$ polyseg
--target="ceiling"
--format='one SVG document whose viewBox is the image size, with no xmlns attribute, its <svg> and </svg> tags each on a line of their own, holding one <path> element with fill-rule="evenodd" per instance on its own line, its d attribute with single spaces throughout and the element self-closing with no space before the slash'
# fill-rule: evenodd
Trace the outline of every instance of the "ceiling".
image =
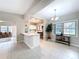
<svg viewBox="0 0 79 59">
<path fill-rule="evenodd" d="M 22 15 L 27 11 L 34 1 L 35 0 L 0 0 L 0 11 L 9 12 L 18 14 L 22 14 Z"/>
<path fill-rule="evenodd" d="M 55 13 L 54 9 L 56 9 L 56 16 L 60 16 L 65 15 L 76 12 L 79 12 L 79 7 L 78 3 L 79 5 L 79 0 L 55 0 L 55 1 L 51 3 L 40 11 L 35 14 L 34 13 L 34 17 L 39 17 L 49 19 L 53 16 L 55 15 Z"/>
<path fill-rule="evenodd" d="M 43 8 L 47 5 L 52 1 L 54 0 L 0 0 L 0 11 L 12 13 L 23 15 L 25 15 L 31 13 L 35 13 L 39 10 Z"/>
<path fill-rule="evenodd" d="M 79 5 L 79 0 L 0 0 L 0 11 L 14 13 L 23 15 L 27 12 L 30 12 L 35 14 L 33 15 L 36 19 L 37 17 L 49 19 L 53 16 L 55 15 L 54 9 L 56 9 L 56 16 L 60 16 L 68 14 L 75 12 L 78 12 L 79 11 L 79 7 L 78 3 Z M 38 5 L 35 5 L 36 4 Z M 35 8 L 32 8 L 33 7 Z M 32 11 L 29 11 L 30 10 Z"/>
</svg>

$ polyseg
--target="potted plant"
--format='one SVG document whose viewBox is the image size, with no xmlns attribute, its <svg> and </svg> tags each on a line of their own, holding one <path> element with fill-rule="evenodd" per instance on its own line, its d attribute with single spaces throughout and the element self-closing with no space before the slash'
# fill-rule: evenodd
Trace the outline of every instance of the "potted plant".
<svg viewBox="0 0 79 59">
<path fill-rule="evenodd" d="M 46 31 L 47 35 L 47 39 L 51 39 L 52 31 L 52 23 L 51 23 L 47 25 Z"/>
</svg>

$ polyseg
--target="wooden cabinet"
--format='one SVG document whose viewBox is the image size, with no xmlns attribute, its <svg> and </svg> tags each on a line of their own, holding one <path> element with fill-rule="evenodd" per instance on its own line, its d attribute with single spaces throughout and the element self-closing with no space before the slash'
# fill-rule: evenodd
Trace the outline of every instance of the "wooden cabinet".
<svg viewBox="0 0 79 59">
<path fill-rule="evenodd" d="M 70 47 L 70 38 L 71 37 L 67 36 L 56 35 L 56 42 L 63 43 L 64 44 L 68 44 Z"/>
</svg>

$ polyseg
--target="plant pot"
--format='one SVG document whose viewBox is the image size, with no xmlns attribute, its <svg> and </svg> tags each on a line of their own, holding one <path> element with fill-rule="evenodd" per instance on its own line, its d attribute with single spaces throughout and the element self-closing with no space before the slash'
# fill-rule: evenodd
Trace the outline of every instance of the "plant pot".
<svg viewBox="0 0 79 59">
<path fill-rule="evenodd" d="M 49 32 L 47 34 L 47 40 L 50 39 L 52 39 L 52 34 L 53 33 Z"/>
</svg>

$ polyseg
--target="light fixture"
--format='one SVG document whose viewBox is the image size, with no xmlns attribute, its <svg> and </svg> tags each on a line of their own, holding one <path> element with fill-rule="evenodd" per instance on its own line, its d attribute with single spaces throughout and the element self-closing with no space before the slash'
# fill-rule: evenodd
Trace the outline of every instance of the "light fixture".
<svg viewBox="0 0 79 59">
<path fill-rule="evenodd" d="M 6 22 L 1 20 L 0 20 L 0 22 Z"/>
<path fill-rule="evenodd" d="M 50 19 L 53 21 L 55 21 L 59 19 L 60 18 L 56 16 L 56 9 L 54 9 L 54 16 Z"/>
<path fill-rule="evenodd" d="M 59 17 L 52 17 L 51 20 L 55 20 L 55 21 L 59 19 Z"/>
<path fill-rule="evenodd" d="M 37 24 L 43 23 L 42 19 L 34 18 L 33 17 L 30 21 L 30 23 Z"/>
</svg>

